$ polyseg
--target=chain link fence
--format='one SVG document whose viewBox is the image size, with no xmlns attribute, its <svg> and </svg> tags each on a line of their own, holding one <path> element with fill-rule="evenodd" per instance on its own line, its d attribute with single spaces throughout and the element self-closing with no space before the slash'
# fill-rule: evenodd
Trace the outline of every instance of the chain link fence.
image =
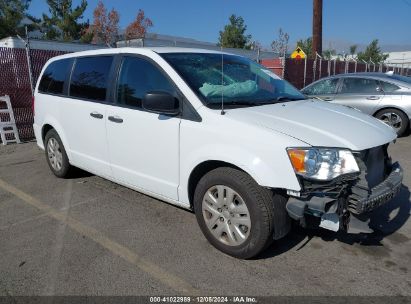
<svg viewBox="0 0 411 304">
<path fill-rule="evenodd" d="M 0 82 L 0 96 L 9 95 L 16 121 L 16 123 L 20 138 L 23 140 L 29 140 L 34 137 L 33 128 L 32 95 L 27 58 L 26 49 L 0 47 L 0 63 L 1 67 Z M 33 83 L 36 83 L 38 77 L 43 67 L 47 60 L 55 56 L 66 53 L 59 51 L 52 51 L 31 49 L 29 52 L 31 60 Z"/>
</svg>

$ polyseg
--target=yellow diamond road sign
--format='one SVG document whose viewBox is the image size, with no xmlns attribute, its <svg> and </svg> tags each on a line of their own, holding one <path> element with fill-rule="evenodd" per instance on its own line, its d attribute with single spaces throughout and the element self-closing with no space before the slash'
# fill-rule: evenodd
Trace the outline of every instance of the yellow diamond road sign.
<svg viewBox="0 0 411 304">
<path fill-rule="evenodd" d="M 306 55 L 303 50 L 299 47 L 298 47 L 292 52 L 291 57 L 293 59 L 302 59 L 306 58 Z"/>
</svg>

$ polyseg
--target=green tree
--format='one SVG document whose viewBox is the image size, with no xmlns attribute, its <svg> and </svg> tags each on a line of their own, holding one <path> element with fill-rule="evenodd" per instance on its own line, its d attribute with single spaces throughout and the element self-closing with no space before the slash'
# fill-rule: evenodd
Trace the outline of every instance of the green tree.
<svg viewBox="0 0 411 304">
<path fill-rule="evenodd" d="M 52 40 L 54 39 L 68 41 L 79 40 L 84 31 L 85 23 L 78 23 L 83 18 L 83 14 L 87 6 L 87 0 L 82 0 L 80 4 L 74 8 L 72 6 L 72 0 L 47 0 L 47 2 L 51 16 L 43 14 L 43 24 L 45 27 L 45 37 Z"/>
<path fill-rule="evenodd" d="M 301 48 L 307 56 L 308 58 L 312 58 L 313 57 L 312 50 L 312 37 L 310 37 L 306 39 L 305 40 L 301 39 L 297 41 L 297 46 Z"/>
<path fill-rule="evenodd" d="M 251 47 L 250 41 L 252 36 L 245 34 L 247 27 L 244 23 L 244 19 L 240 16 L 236 17 L 238 16 L 232 14 L 229 19 L 229 24 L 225 25 L 224 30 L 219 32 L 219 40 L 218 45 L 223 47 L 232 48 L 250 49 Z"/>
<path fill-rule="evenodd" d="M 358 46 L 356 45 L 351 45 L 349 48 L 349 52 L 352 57 L 354 57 L 354 56 L 356 53 Z"/>
<path fill-rule="evenodd" d="M 22 20 L 26 17 L 33 21 L 34 18 L 26 14 L 26 12 L 29 6 L 31 0 L 0 0 L 0 39 L 10 36 L 20 35 L 24 35 L 25 30 L 22 24 Z"/>
<path fill-rule="evenodd" d="M 336 50 L 334 49 L 326 49 L 328 50 L 324 50 L 322 55 L 324 59 L 329 60 L 333 59 L 332 58 L 332 56 L 336 55 Z"/>
<path fill-rule="evenodd" d="M 358 59 L 367 61 L 367 62 L 371 60 L 376 64 L 380 63 L 384 61 L 388 58 L 388 54 L 384 54 L 381 50 L 381 49 L 378 45 L 378 39 L 374 39 L 367 47 L 364 52 L 359 52 L 358 55 Z"/>
</svg>

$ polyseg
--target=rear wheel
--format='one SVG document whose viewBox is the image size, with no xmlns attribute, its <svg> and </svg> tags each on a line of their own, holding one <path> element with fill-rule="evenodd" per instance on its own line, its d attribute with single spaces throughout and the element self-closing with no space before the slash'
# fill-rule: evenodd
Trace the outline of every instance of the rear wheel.
<svg viewBox="0 0 411 304">
<path fill-rule="evenodd" d="M 391 108 L 387 109 L 384 109 L 380 111 L 376 114 L 376 118 L 380 119 L 381 120 L 388 125 L 395 129 L 396 132 L 398 136 L 402 136 L 405 132 L 408 126 L 409 122 L 407 115 L 400 110 Z"/>
<path fill-rule="evenodd" d="M 197 220 L 204 235 L 213 246 L 225 253 L 238 258 L 253 258 L 272 243 L 276 223 L 289 223 L 288 215 L 284 220 L 285 213 L 280 208 L 285 209 L 286 197 L 276 194 L 271 190 L 260 187 L 249 175 L 242 171 L 236 169 L 224 167 L 215 169 L 203 176 L 196 188 L 194 196 L 194 208 Z"/>
<path fill-rule="evenodd" d="M 63 178 L 68 176 L 72 168 L 69 162 L 65 149 L 61 140 L 57 132 L 53 129 L 49 130 L 45 137 L 45 151 L 47 162 L 52 172 L 58 177 Z"/>
</svg>

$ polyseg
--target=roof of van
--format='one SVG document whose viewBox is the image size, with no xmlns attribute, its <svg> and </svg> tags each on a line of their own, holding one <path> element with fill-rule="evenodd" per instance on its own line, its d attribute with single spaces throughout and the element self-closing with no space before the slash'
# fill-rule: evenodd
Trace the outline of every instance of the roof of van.
<svg viewBox="0 0 411 304">
<path fill-rule="evenodd" d="M 52 58 L 55 59 L 68 58 L 82 56 L 98 55 L 107 54 L 132 53 L 139 54 L 146 54 L 154 52 L 157 53 L 205 53 L 226 54 L 230 54 L 228 53 L 212 50 L 193 48 L 169 47 L 124 47 L 120 48 L 100 49 L 94 50 L 90 50 L 72 53 L 65 54 L 60 56 L 54 57 Z"/>
</svg>

